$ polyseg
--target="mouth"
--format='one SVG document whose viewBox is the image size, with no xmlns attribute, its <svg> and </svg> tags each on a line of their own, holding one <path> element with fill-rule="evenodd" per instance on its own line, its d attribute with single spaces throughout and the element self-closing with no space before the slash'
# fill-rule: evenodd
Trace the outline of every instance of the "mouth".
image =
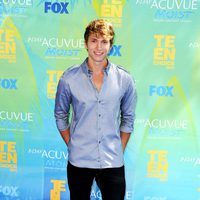
<svg viewBox="0 0 200 200">
<path fill-rule="evenodd" d="M 95 55 L 100 56 L 104 54 L 101 52 L 94 52 Z"/>
</svg>

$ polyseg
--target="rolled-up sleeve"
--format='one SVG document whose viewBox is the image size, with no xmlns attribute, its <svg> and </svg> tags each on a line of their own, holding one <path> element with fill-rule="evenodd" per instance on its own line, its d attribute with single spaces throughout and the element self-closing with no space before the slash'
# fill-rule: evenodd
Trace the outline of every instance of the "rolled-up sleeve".
<svg viewBox="0 0 200 200">
<path fill-rule="evenodd" d="M 128 86 L 126 91 L 121 101 L 121 118 L 120 131 L 124 132 L 129 133 L 133 132 L 134 128 L 135 112 L 136 105 L 137 101 L 137 97 L 136 88 L 134 80 L 130 77 Z"/>
<path fill-rule="evenodd" d="M 62 76 L 58 84 L 57 89 L 55 103 L 54 115 L 56 120 L 56 124 L 59 131 L 62 131 L 68 129 L 70 125 L 69 122 L 70 109 L 71 97 L 69 87 L 64 78 L 64 76 Z"/>
</svg>

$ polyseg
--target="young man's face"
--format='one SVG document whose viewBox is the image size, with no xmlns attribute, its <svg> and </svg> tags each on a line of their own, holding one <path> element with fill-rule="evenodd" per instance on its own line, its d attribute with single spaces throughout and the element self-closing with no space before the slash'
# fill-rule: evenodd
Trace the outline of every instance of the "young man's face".
<svg viewBox="0 0 200 200">
<path fill-rule="evenodd" d="M 100 35 L 97 36 L 96 34 L 90 34 L 88 38 L 87 44 L 86 42 L 85 45 L 86 49 L 87 47 L 88 53 L 88 57 L 90 61 L 95 62 L 102 62 L 106 61 L 107 54 L 108 54 L 111 47 L 110 42 L 109 40 L 105 38 Z"/>
</svg>

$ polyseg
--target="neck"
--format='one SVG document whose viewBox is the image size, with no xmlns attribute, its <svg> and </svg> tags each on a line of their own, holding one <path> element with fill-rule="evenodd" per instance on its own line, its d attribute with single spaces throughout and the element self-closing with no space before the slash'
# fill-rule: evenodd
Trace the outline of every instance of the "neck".
<svg viewBox="0 0 200 200">
<path fill-rule="evenodd" d="M 96 62 L 89 59 L 88 58 L 88 62 L 87 63 L 90 70 L 94 72 L 92 73 L 99 73 L 103 72 L 103 68 L 104 69 L 107 67 L 108 63 L 107 58 L 105 61 L 101 62 Z"/>
</svg>

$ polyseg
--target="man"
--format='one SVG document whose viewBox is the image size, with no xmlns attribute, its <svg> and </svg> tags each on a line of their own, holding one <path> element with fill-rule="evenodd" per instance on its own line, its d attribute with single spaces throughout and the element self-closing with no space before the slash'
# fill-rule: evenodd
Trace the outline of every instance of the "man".
<svg viewBox="0 0 200 200">
<path fill-rule="evenodd" d="M 90 200 L 91 187 L 94 179 L 95 179 L 101 191 L 103 200 L 123 200 L 125 193 L 125 179 L 124 170 L 123 153 L 130 136 L 130 134 L 133 130 L 134 113 L 136 102 L 136 89 L 132 78 L 124 69 L 112 63 L 107 59 L 107 55 L 113 44 L 114 38 L 114 31 L 111 23 L 101 19 L 91 22 L 86 28 L 84 36 L 85 42 L 85 47 L 88 53 L 88 57 L 81 65 L 77 65 L 65 71 L 60 79 L 57 90 L 55 108 L 55 113 L 56 123 L 61 135 L 68 147 L 69 159 L 67 168 L 68 178 L 68 182 L 71 200 Z M 70 123 L 69 118 L 70 104 L 72 108 L 72 118 Z"/>
</svg>

